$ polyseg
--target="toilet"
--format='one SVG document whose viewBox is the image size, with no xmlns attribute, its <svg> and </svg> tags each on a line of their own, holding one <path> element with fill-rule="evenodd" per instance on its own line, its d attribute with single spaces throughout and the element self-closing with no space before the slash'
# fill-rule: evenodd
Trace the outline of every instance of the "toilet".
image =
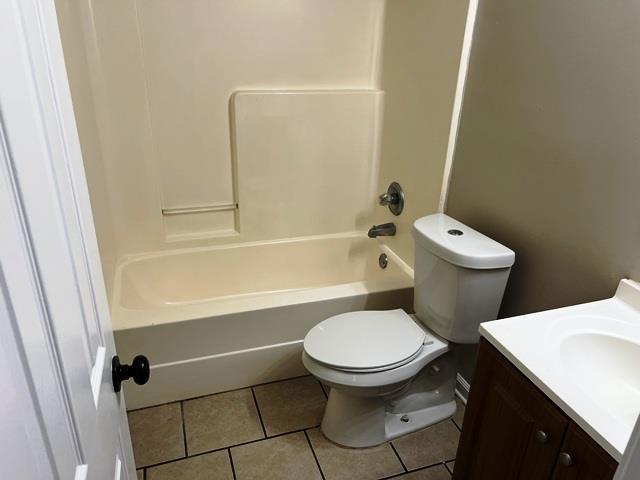
<svg viewBox="0 0 640 480">
<path fill-rule="evenodd" d="M 512 250 L 444 214 L 435 214 L 418 219 L 413 226 L 412 233 L 415 245 L 414 292 L 414 316 L 400 309 L 387 311 L 358 311 L 336 315 L 321 322 L 310 330 L 304 340 L 303 363 L 309 372 L 331 389 L 321 425 L 322 433 L 334 443 L 349 447 L 367 447 L 377 445 L 451 417 L 456 409 L 454 394 L 457 370 L 452 349 L 457 344 L 476 344 L 479 339 L 478 327 L 481 322 L 496 319 L 515 254 Z"/>
</svg>

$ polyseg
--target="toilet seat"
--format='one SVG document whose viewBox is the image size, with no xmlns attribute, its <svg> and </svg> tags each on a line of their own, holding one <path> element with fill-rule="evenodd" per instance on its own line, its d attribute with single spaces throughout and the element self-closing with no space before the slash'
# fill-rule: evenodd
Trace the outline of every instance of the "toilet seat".
<svg viewBox="0 0 640 480">
<path fill-rule="evenodd" d="M 402 309 L 386 311 L 361 311 L 342 314 L 328 318 L 311 329 L 304 339 L 304 351 L 312 359 L 326 367 L 346 372 L 363 373 L 379 372 L 397 368 L 410 362 L 420 355 L 424 344 L 431 342 L 431 337 Z"/>
<path fill-rule="evenodd" d="M 415 357 L 395 367 L 374 371 L 361 371 L 357 372 L 339 369 L 323 364 L 312 358 L 304 351 L 302 357 L 304 365 L 310 373 L 324 383 L 332 387 L 337 385 L 343 387 L 356 387 L 365 389 L 370 388 L 384 390 L 389 386 L 402 384 L 415 376 L 428 364 L 446 353 L 449 349 L 448 344 L 437 336 L 427 334 L 428 341 L 422 346 Z"/>
</svg>

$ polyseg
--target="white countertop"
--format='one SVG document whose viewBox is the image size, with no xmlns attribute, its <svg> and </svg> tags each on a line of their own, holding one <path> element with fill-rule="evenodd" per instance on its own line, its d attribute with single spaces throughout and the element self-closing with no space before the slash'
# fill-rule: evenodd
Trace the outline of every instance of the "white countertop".
<svg viewBox="0 0 640 480">
<path fill-rule="evenodd" d="M 480 327 L 480 333 L 614 458 L 619 461 L 627 444 L 640 409 L 640 283 L 622 279 L 614 297 L 600 301 L 483 323 Z"/>
</svg>

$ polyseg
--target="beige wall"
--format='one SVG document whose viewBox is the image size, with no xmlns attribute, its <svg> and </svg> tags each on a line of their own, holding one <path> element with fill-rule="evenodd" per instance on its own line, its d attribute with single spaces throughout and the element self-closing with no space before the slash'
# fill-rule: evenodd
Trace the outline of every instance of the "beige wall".
<svg viewBox="0 0 640 480">
<path fill-rule="evenodd" d="M 640 281 L 640 135 L 637 130 L 640 123 L 640 5 L 634 1 L 606 2 L 597 1 L 561 2 L 553 0 L 481 0 L 479 10 L 448 202 L 447 213 L 505 244 L 516 251 L 516 262 L 505 296 L 501 316 L 509 316 L 604 298 L 613 294 L 618 281 L 626 276 Z"/>
<path fill-rule="evenodd" d="M 397 226 L 397 236 L 383 240 L 404 260 L 413 267 L 414 244 L 410 234 L 413 222 L 419 217 L 436 212 L 438 208 L 445 161 L 468 5 L 468 0 L 394 0 L 387 2 L 384 26 L 384 36 L 381 75 L 381 89 L 385 91 L 385 108 L 381 152 L 381 163 L 378 193 L 384 192 L 391 181 L 398 181 L 405 191 L 406 203 L 404 212 L 400 216 L 394 217 L 386 207 L 377 207 L 376 219 L 379 223 L 393 221 Z"/>
</svg>

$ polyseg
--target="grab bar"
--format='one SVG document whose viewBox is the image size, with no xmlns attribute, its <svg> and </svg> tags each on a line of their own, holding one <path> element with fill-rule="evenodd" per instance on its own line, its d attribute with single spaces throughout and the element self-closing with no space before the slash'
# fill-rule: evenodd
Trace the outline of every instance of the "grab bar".
<svg viewBox="0 0 640 480">
<path fill-rule="evenodd" d="M 239 203 L 229 203 L 227 204 L 221 204 L 189 207 L 167 208 L 162 208 L 162 214 L 167 216 L 171 215 L 175 215 L 197 213 L 213 212 L 222 211 L 226 211 L 235 210 L 239 208 Z"/>
</svg>

